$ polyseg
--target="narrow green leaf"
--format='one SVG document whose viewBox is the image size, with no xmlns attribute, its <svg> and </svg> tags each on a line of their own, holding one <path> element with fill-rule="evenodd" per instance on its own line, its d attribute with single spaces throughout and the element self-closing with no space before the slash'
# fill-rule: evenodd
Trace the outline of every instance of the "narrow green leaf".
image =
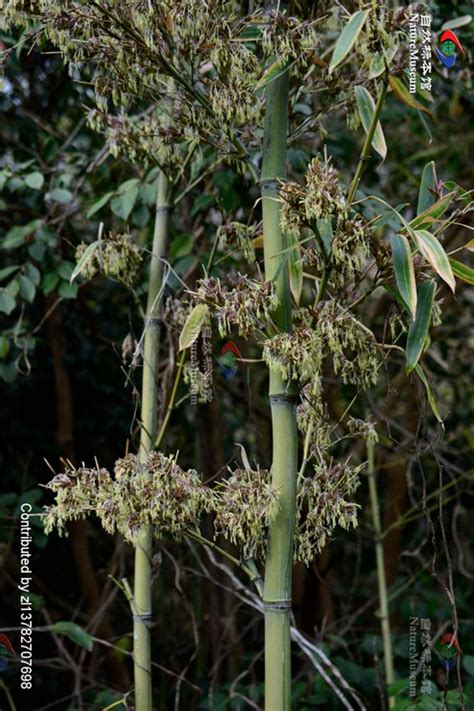
<svg viewBox="0 0 474 711">
<path fill-rule="evenodd" d="M 415 320 L 410 324 L 408 332 L 406 350 L 407 372 L 411 372 L 416 365 L 423 351 L 431 322 L 432 314 L 432 310 L 436 285 L 435 280 L 431 280 L 422 283 L 419 289 L 418 299 Z"/>
<path fill-rule="evenodd" d="M 52 625 L 51 629 L 55 632 L 66 636 L 77 644 L 90 652 L 93 647 L 93 639 L 84 629 L 75 623 L 67 621 L 60 621 Z"/>
<path fill-rule="evenodd" d="M 362 125 L 366 134 L 368 134 L 370 129 L 375 111 L 375 103 L 369 92 L 362 86 L 355 86 L 354 89 L 359 113 Z M 372 142 L 372 147 L 385 159 L 387 152 L 387 148 L 380 121 L 378 121 Z"/>
<path fill-rule="evenodd" d="M 392 76 L 388 81 L 393 92 L 403 103 L 411 108 L 417 109 L 426 113 L 432 117 L 432 114 L 427 107 L 426 107 L 414 98 L 414 95 L 409 92 L 408 88 L 404 85 L 400 79 Z"/>
<path fill-rule="evenodd" d="M 89 208 L 86 214 L 87 218 L 90 218 L 103 207 L 106 205 L 114 194 L 114 192 L 108 192 L 92 204 Z"/>
<path fill-rule="evenodd" d="M 417 303 L 417 296 L 414 269 L 411 250 L 407 239 L 404 235 L 398 234 L 394 234 L 391 239 L 393 266 L 396 282 L 401 295 L 408 307 L 413 320 L 415 318 Z"/>
<path fill-rule="evenodd" d="M 96 240 L 89 245 L 84 252 L 79 261 L 72 272 L 70 279 L 71 284 L 75 279 L 82 271 L 88 262 L 91 258 L 94 252 L 99 246 L 101 242 L 100 240 Z"/>
<path fill-rule="evenodd" d="M 470 24 L 472 20 L 472 15 L 464 15 L 448 21 L 441 26 L 440 31 L 444 31 L 448 29 L 453 29 Z"/>
<path fill-rule="evenodd" d="M 289 234 L 289 242 L 295 246 L 289 253 L 289 278 L 290 290 L 297 306 L 299 305 L 303 286 L 303 266 L 301 252 L 296 236 L 293 234 Z"/>
<path fill-rule="evenodd" d="M 454 259 L 449 260 L 454 275 L 463 281 L 471 285 L 474 285 L 474 269 Z"/>
<path fill-rule="evenodd" d="M 424 166 L 420 183 L 417 207 L 417 215 L 419 215 L 432 206 L 436 201 L 436 196 L 434 192 L 437 180 L 435 165 L 434 161 L 431 161 Z"/>
<path fill-rule="evenodd" d="M 344 59 L 351 50 L 355 43 L 366 21 L 369 14 L 368 10 L 358 11 L 351 16 L 348 22 L 337 39 L 330 62 L 329 72 L 332 72 Z"/>
<path fill-rule="evenodd" d="M 179 351 L 185 350 L 191 346 L 198 337 L 204 322 L 208 316 L 209 310 L 207 304 L 198 304 L 193 308 L 186 321 L 180 334 L 179 341 Z"/>
<path fill-rule="evenodd" d="M 426 230 L 414 230 L 413 232 L 417 246 L 423 255 L 431 265 L 438 275 L 446 282 L 453 292 L 455 291 L 455 278 L 447 255 L 443 247 L 436 237 Z"/>
<path fill-rule="evenodd" d="M 426 376 L 419 363 L 415 365 L 414 369 L 420 379 L 424 385 L 426 390 L 428 401 L 430 405 L 432 411 L 438 422 L 442 423 L 443 421 L 427 379 Z"/>
<path fill-rule="evenodd" d="M 7 337 L 3 335 L 0 335 L 0 359 L 4 359 L 8 354 L 9 350 L 9 341 Z"/>
<path fill-rule="evenodd" d="M 453 198 L 454 193 L 452 192 L 445 195 L 410 221 L 409 226 L 415 229 L 424 228 L 430 226 L 433 222 L 437 222 L 443 215 Z"/>
<path fill-rule="evenodd" d="M 262 76 L 255 86 L 255 91 L 259 91 L 275 80 L 284 73 L 294 64 L 294 60 L 287 60 L 286 62 L 282 62 L 281 58 L 279 58 L 269 66 L 265 70 Z"/>
</svg>

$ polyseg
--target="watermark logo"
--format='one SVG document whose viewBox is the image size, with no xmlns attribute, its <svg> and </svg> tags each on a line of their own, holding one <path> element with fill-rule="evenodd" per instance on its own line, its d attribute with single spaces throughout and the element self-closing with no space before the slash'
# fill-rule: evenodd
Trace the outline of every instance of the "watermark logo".
<svg viewBox="0 0 474 711">
<path fill-rule="evenodd" d="M 449 68 L 453 67 L 456 62 L 457 56 L 457 50 L 464 54 L 464 50 L 456 34 L 452 30 L 448 29 L 442 33 L 439 41 L 440 43 L 440 48 L 435 48 L 436 53 L 442 64 L 449 69 Z"/>
<path fill-rule="evenodd" d="M 223 346 L 217 359 L 218 365 L 220 371 L 226 379 L 233 379 L 237 373 L 238 368 L 237 363 L 237 359 L 242 359 L 242 356 L 236 344 L 232 341 L 227 341 Z"/>
<path fill-rule="evenodd" d="M 0 672 L 5 671 L 8 667 L 12 658 L 16 657 L 16 653 L 8 637 L 4 634 L 0 632 Z"/>
<path fill-rule="evenodd" d="M 445 671 L 449 672 L 456 666 L 458 657 L 463 653 L 454 634 L 446 633 L 438 642 L 436 646 L 436 651 L 440 659 L 442 665 Z"/>
</svg>

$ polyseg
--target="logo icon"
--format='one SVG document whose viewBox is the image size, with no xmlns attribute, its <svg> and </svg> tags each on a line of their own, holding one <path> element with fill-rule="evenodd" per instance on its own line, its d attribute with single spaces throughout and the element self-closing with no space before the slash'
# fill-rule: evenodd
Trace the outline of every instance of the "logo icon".
<svg viewBox="0 0 474 711">
<path fill-rule="evenodd" d="M 8 637 L 4 634 L 0 632 L 0 672 L 6 670 L 9 665 L 11 657 L 17 657 L 14 649 Z"/>
<path fill-rule="evenodd" d="M 437 56 L 445 67 L 450 68 L 455 64 L 457 56 L 457 49 L 464 54 L 464 50 L 457 36 L 452 30 L 448 29 L 442 33 L 439 41 L 440 43 L 440 48 L 436 48 Z"/>
<path fill-rule="evenodd" d="M 219 357 L 217 358 L 219 370 L 226 379 L 233 379 L 238 371 L 237 360 L 243 358 L 236 344 L 232 341 L 227 341 L 221 349 Z"/>
<path fill-rule="evenodd" d="M 455 636 L 450 633 L 446 633 L 438 642 L 436 646 L 436 650 L 441 661 L 443 668 L 448 672 L 452 670 L 456 665 L 458 657 L 462 652 Z"/>
</svg>

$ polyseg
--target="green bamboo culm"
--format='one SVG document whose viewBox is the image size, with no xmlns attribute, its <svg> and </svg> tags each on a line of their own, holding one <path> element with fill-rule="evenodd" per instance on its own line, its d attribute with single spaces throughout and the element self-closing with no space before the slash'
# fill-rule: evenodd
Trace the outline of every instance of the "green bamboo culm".
<svg viewBox="0 0 474 711">
<path fill-rule="evenodd" d="M 367 446 L 368 466 L 368 476 L 369 492 L 375 543 L 379 601 L 379 614 L 383 643 L 385 671 L 385 676 L 387 687 L 395 682 L 394 672 L 392 646 L 389 613 L 387 588 L 385 571 L 381 521 L 374 464 L 374 446 L 373 442 L 368 442 Z M 388 698 L 388 704 L 389 708 L 393 708 L 395 704 L 395 699 L 393 696 Z"/>
<path fill-rule="evenodd" d="M 273 451 L 272 456 L 272 484 L 278 493 L 279 505 L 278 512 L 270 527 L 265 573 L 263 597 L 265 620 L 265 710 L 270 711 L 291 711 L 291 664 L 290 631 L 291 593 L 296 500 L 296 483 L 298 460 L 298 439 L 296 421 L 296 394 L 290 383 L 283 380 L 280 374 L 270 369 L 269 397 L 271 408 Z M 267 86 L 261 181 L 265 274 L 266 279 L 274 281 L 279 299 L 279 307 L 272 316 L 281 330 L 291 330 L 291 299 L 286 252 L 287 240 L 280 227 L 280 206 L 278 192 L 278 181 L 286 177 L 289 75 L 288 70 Z"/>
<path fill-rule="evenodd" d="M 168 232 L 169 206 L 169 190 L 168 181 L 164 173 L 160 173 L 158 179 L 155 221 L 145 319 L 145 333 L 143 347 L 143 364 L 141 406 L 140 458 L 144 460 L 153 449 L 157 433 L 159 348 L 160 340 L 160 291 L 162 287 L 163 269 L 162 258 L 165 252 Z M 134 663 L 135 705 L 136 711 L 151 711 L 153 707 L 152 697 L 151 650 L 150 630 L 152 610 L 152 549 L 153 531 L 150 525 L 135 549 L 134 598 L 133 602 L 134 624 Z"/>
</svg>

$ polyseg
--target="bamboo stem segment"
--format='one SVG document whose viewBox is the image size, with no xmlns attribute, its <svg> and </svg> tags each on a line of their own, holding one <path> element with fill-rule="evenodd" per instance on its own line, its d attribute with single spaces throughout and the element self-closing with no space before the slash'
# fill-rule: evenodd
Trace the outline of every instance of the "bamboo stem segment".
<svg viewBox="0 0 474 711">
<path fill-rule="evenodd" d="M 390 624 L 389 614 L 388 599 L 383 550 L 381 520 L 374 466 L 374 444 L 370 441 L 367 445 L 368 465 L 368 476 L 369 492 L 375 541 L 376 559 L 379 599 L 379 613 L 384 652 L 385 672 L 386 683 L 388 687 L 395 681 L 394 671 Z M 388 707 L 392 709 L 395 704 L 395 699 L 393 696 L 388 698 Z"/>
<path fill-rule="evenodd" d="M 141 404 L 141 431 L 139 457 L 143 461 L 152 450 L 157 436 L 158 382 L 160 331 L 159 315 L 160 311 L 160 301 L 159 296 L 162 285 L 163 268 L 161 259 L 165 252 L 168 231 L 169 195 L 168 181 L 164 173 L 160 173 L 158 181 L 155 224 L 150 269 L 145 326 Z M 134 601 L 134 670 L 136 711 L 149 711 L 153 708 L 152 695 L 151 652 L 150 627 L 152 612 L 152 547 L 153 531 L 150 525 L 135 550 Z"/>
<path fill-rule="evenodd" d="M 265 618 L 265 710 L 270 711 L 291 711 L 291 660 L 290 637 L 291 585 L 295 522 L 298 443 L 296 420 L 296 399 L 289 383 L 284 381 L 279 373 L 270 370 L 270 396 L 273 446 L 272 461 L 272 483 L 278 494 L 279 509 L 270 527 L 265 573 L 263 599 Z M 288 264 L 285 249 L 289 246 L 280 226 L 280 206 L 278 198 L 278 181 L 286 178 L 286 156 L 287 148 L 289 75 L 287 70 L 267 87 L 261 182 L 263 221 L 265 278 L 274 281 L 279 299 L 279 306 L 273 316 L 280 330 L 291 330 L 291 296 L 289 287 Z"/>
</svg>

